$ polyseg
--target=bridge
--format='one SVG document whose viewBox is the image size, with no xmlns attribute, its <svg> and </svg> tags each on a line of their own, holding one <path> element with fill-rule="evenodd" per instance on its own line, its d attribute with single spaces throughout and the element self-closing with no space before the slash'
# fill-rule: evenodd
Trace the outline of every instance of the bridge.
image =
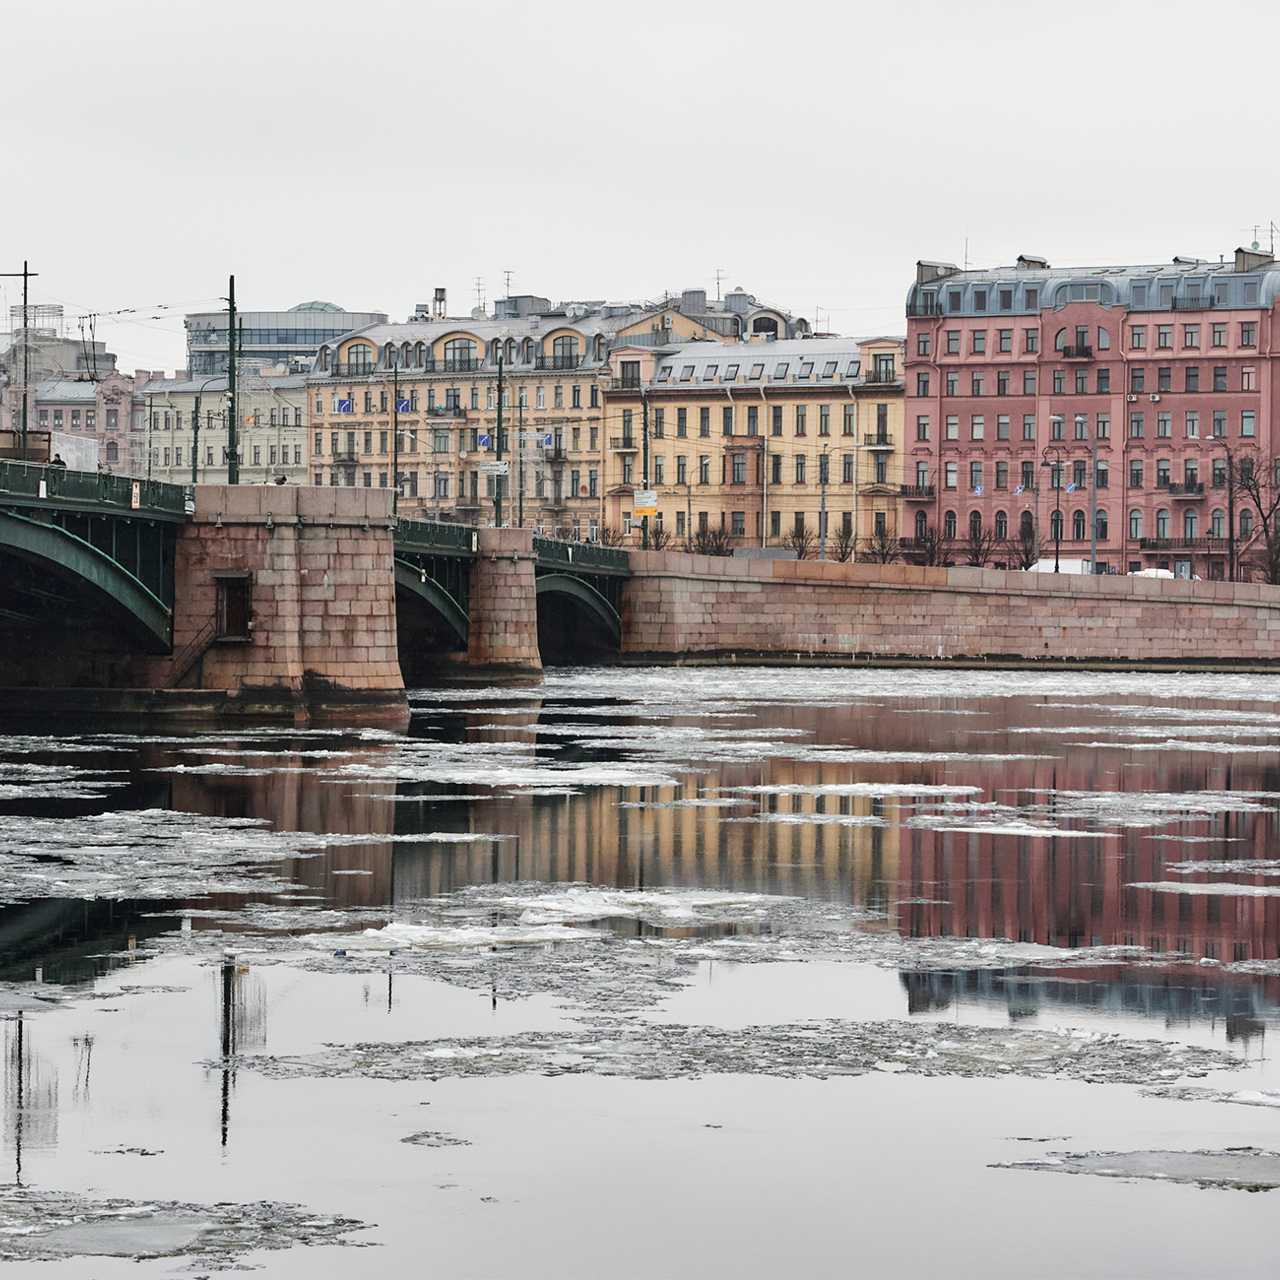
<svg viewBox="0 0 1280 1280">
<path fill-rule="evenodd" d="M 396 518 L 388 490 L 261 486 L 179 486 L 0 461 L 0 710 L 133 712 L 205 717 L 233 713 L 274 718 L 404 721 L 406 687 L 442 679 L 538 679 L 545 661 L 721 661 L 1093 663 L 1272 666 L 1280 633 L 1280 588 L 1244 583 L 1196 582 L 852 563 L 767 561 L 634 551 L 538 538 L 526 529 L 482 529 Z"/>
</svg>

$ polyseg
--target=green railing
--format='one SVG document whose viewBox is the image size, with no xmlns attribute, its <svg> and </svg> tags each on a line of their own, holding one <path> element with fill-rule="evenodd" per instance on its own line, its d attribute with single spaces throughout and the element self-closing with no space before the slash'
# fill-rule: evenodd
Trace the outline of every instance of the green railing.
<svg viewBox="0 0 1280 1280">
<path fill-rule="evenodd" d="M 132 510 L 182 517 L 188 513 L 188 490 L 185 486 L 100 472 L 86 472 L 11 460 L 0 460 L 0 498 L 45 506 L 94 507 L 111 509 L 126 513 Z"/>
<path fill-rule="evenodd" d="M 407 549 L 454 555 L 472 555 L 476 548 L 477 531 L 470 526 L 457 524 L 399 518 L 394 533 L 395 546 Z"/>
<path fill-rule="evenodd" d="M 542 564 L 569 567 L 587 572 L 630 573 L 630 554 L 623 548 L 607 547 L 591 542 L 565 541 L 534 536 L 533 547 L 536 558 Z"/>
</svg>

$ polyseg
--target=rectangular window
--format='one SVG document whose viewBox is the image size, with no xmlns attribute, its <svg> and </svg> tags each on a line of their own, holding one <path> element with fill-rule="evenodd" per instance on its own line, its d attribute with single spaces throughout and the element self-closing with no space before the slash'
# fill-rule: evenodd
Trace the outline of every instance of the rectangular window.
<svg viewBox="0 0 1280 1280">
<path fill-rule="evenodd" d="M 947 354 L 959 354 L 960 346 L 960 333 L 958 330 L 946 331 L 946 348 Z"/>
<path fill-rule="evenodd" d="M 917 388 L 916 395 L 919 397 L 927 397 L 930 393 L 929 389 L 930 377 L 929 373 L 917 373 Z"/>
<path fill-rule="evenodd" d="M 830 436 L 830 405 L 819 405 L 819 428 L 818 432 L 819 436 Z"/>
<path fill-rule="evenodd" d="M 770 483 L 777 485 L 782 483 L 782 470 L 783 460 L 782 455 L 776 454 L 770 456 Z"/>
<path fill-rule="evenodd" d="M 987 291 L 984 289 L 975 289 L 973 293 L 973 300 L 974 310 L 980 312 L 985 312 L 987 308 Z"/>
<path fill-rule="evenodd" d="M 998 331 L 998 350 L 1002 353 L 1012 353 L 1012 347 L 1013 331 L 1010 329 L 1003 329 Z"/>
<path fill-rule="evenodd" d="M 1252 347 L 1256 346 L 1256 324 L 1253 322 L 1243 322 L 1240 326 L 1240 345 L 1243 347 Z"/>
<path fill-rule="evenodd" d="M 687 408 L 677 408 L 677 437 L 682 438 L 687 438 Z"/>
<path fill-rule="evenodd" d="M 710 436 L 710 407 L 701 407 L 699 411 L 699 436 L 705 438 Z"/>
<path fill-rule="evenodd" d="M 958 488 L 958 463 L 951 461 L 947 461 L 944 467 L 944 487 L 949 490 L 954 490 Z"/>
<path fill-rule="evenodd" d="M 949 396 L 955 396 L 959 394 L 958 389 L 958 382 L 959 374 L 953 370 L 946 373 L 946 394 Z"/>
<path fill-rule="evenodd" d="M 1024 329 L 1024 349 L 1026 353 L 1034 353 L 1038 351 L 1038 329 L 1032 328 Z"/>
<path fill-rule="evenodd" d="M 1156 488 L 1168 488 L 1170 483 L 1171 473 L 1170 462 L 1166 459 L 1158 459 L 1156 465 L 1157 469 L 1156 476 Z"/>
<path fill-rule="evenodd" d="M 1010 438 L 1010 419 L 1008 415 L 997 415 L 997 440 L 1008 441 Z"/>
<path fill-rule="evenodd" d="M 1061 440 L 1065 439 L 1065 419 L 1060 415 L 1056 415 L 1051 418 L 1051 438 L 1054 440 Z"/>
<path fill-rule="evenodd" d="M 1034 415 L 1023 415 L 1023 434 L 1022 438 L 1026 441 L 1034 441 L 1036 437 L 1036 421 Z"/>
<path fill-rule="evenodd" d="M 776 405 L 772 407 L 771 430 L 771 434 L 776 437 L 783 435 L 783 410 L 781 406 Z"/>
<path fill-rule="evenodd" d="M 654 438 L 663 438 L 665 433 L 665 409 L 659 408 L 654 410 L 653 429 L 653 434 Z M 577 432 L 575 428 L 575 440 L 574 449 L 578 447 L 576 442 Z"/>
<path fill-rule="evenodd" d="M 1060 395 L 1065 393 L 1065 371 L 1056 369 L 1053 373 L 1053 394 Z"/>
<path fill-rule="evenodd" d="M 1135 367 L 1130 369 L 1130 391 L 1133 393 L 1140 393 L 1144 392 L 1145 374 L 1144 369 L 1139 367 Z"/>
<path fill-rule="evenodd" d="M 579 383 L 572 386 L 572 408 L 581 408 L 581 387 Z"/>
<path fill-rule="evenodd" d="M 1075 372 L 1075 390 L 1076 394 L 1087 394 L 1088 390 L 1088 373 L 1086 369 L 1077 369 Z"/>
<path fill-rule="evenodd" d="M 1171 437 L 1171 413 L 1167 412 L 1161 412 L 1157 414 L 1157 438 L 1167 438 Z"/>
<path fill-rule="evenodd" d="M 599 408 L 599 389 L 598 385 L 593 383 L 590 387 L 590 393 L 589 402 L 591 408 Z"/>
<path fill-rule="evenodd" d="M 1130 419 L 1130 438 L 1139 439 L 1143 438 L 1144 432 L 1144 415 L 1141 413 L 1133 413 Z"/>
<path fill-rule="evenodd" d="M 976 441 L 984 439 L 985 425 L 983 415 L 973 415 L 971 418 L 971 439 Z"/>
<path fill-rule="evenodd" d="M 805 436 L 807 432 L 807 406 L 796 406 L 795 411 L 795 436 Z"/>
<path fill-rule="evenodd" d="M 1224 323 L 1215 323 L 1212 327 L 1212 343 L 1213 347 L 1225 347 L 1227 344 L 1227 325 Z"/>
<path fill-rule="evenodd" d="M 1009 472 L 1009 463 L 1006 461 L 997 461 L 995 465 L 995 488 L 1002 490 L 1007 490 L 1009 486 L 1008 482 Z"/>
<path fill-rule="evenodd" d="M 1096 387 L 1098 394 L 1109 394 L 1110 390 L 1110 368 L 1100 368 L 1097 370 Z"/>
<path fill-rule="evenodd" d="M 974 330 L 972 333 L 972 353 L 979 354 L 985 353 L 985 344 L 986 332 L 983 330 Z"/>
<path fill-rule="evenodd" d="M 1216 392 L 1223 392 L 1227 390 L 1227 368 L 1224 366 L 1215 366 L 1213 369 L 1213 390 Z"/>
<path fill-rule="evenodd" d="M 981 372 L 974 372 L 971 376 L 971 394 L 974 396 L 982 396 L 984 393 L 984 374 Z"/>
<path fill-rule="evenodd" d="M 1241 436 L 1246 437 L 1253 437 L 1255 434 L 1255 415 L 1254 411 L 1243 411 L 1241 414 Z"/>
<path fill-rule="evenodd" d="M 1130 464 L 1129 481 L 1129 487 L 1132 489 L 1142 489 L 1144 484 L 1144 463 L 1140 460 L 1131 460 Z"/>
<path fill-rule="evenodd" d="M 978 490 L 982 488 L 983 478 L 983 465 L 981 461 L 972 461 L 970 465 L 969 485 L 971 490 Z"/>
<path fill-rule="evenodd" d="M 1007 396 L 1009 393 L 1009 371 L 1005 370 L 997 371 L 997 396 Z"/>
<path fill-rule="evenodd" d="M 848 484 L 854 481 L 854 454 L 844 454 L 842 460 L 843 464 L 842 469 L 842 482 Z M 880 458 L 885 455 L 879 455 Z"/>
<path fill-rule="evenodd" d="M 564 408 L 563 385 L 558 385 L 554 387 L 554 401 L 553 408 Z"/>
<path fill-rule="evenodd" d="M 1146 326 L 1132 326 L 1130 331 L 1131 337 L 1131 349 L 1136 350 L 1141 350 L 1146 348 L 1146 339 L 1147 331 Z"/>
<path fill-rule="evenodd" d="M 931 335 L 926 331 L 922 331 L 917 334 L 917 352 L 918 356 L 928 356 L 930 353 L 930 339 Z"/>
<path fill-rule="evenodd" d="M 535 402 L 536 408 L 540 410 L 545 409 L 546 405 L 546 390 L 545 386 L 540 385 L 535 388 Z"/>
<path fill-rule="evenodd" d="M 928 441 L 930 437 L 930 429 L 929 416 L 920 414 L 917 418 L 917 441 Z"/>
<path fill-rule="evenodd" d="M 1184 371 L 1185 383 L 1185 391 L 1190 392 L 1199 392 L 1199 367 L 1187 366 Z"/>
<path fill-rule="evenodd" d="M 1169 367 L 1162 367 L 1157 369 L 1157 392 L 1167 392 L 1171 391 L 1172 375 L 1172 369 Z"/>
<path fill-rule="evenodd" d="M 322 433 L 317 431 L 314 435 L 314 441 L 313 454 L 317 456 L 321 455 L 323 451 L 322 444 Z"/>
<path fill-rule="evenodd" d="M 842 434 L 847 437 L 853 437 L 856 433 L 856 405 L 852 404 L 847 404 L 843 406 L 843 417 Z"/>
<path fill-rule="evenodd" d="M 794 468 L 795 484 L 802 484 L 806 482 L 806 457 L 803 455 L 796 455 L 794 459 Z"/>
<path fill-rule="evenodd" d="M 1036 382 L 1037 378 L 1036 371 L 1032 370 L 1028 370 L 1023 372 L 1023 395 L 1034 395 L 1036 392 Z"/>
<path fill-rule="evenodd" d="M 1084 440 L 1088 439 L 1087 423 L 1087 415 L 1076 415 L 1074 422 L 1076 440 Z"/>
<path fill-rule="evenodd" d="M 1035 472 L 1036 464 L 1032 461 L 1023 461 L 1021 464 L 1021 483 L 1024 490 L 1033 488 L 1035 484 Z"/>
<path fill-rule="evenodd" d="M 687 484 L 687 457 L 684 455 L 676 455 L 676 483 L 682 485 Z"/>
<path fill-rule="evenodd" d="M 1183 341 L 1184 348 L 1199 348 L 1199 325 L 1188 324 L 1183 326 L 1184 330 Z"/>
<path fill-rule="evenodd" d="M 1256 390 L 1255 381 L 1255 367 L 1248 366 L 1241 368 L 1241 391 L 1252 391 Z"/>
<path fill-rule="evenodd" d="M 959 436 L 958 426 L 959 420 L 958 415 L 948 415 L 945 420 L 944 435 L 944 439 L 953 441 L 958 440 Z"/>
<path fill-rule="evenodd" d="M 734 415 L 732 406 L 727 406 L 722 409 L 722 434 L 725 436 L 732 436 L 734 432 Z"/>
<path fill-rule="evenodd" d="M 1199 415 L 1198 411 L 1187 411 L 1185 417 L 1185 430 L 1186 438 L 1192 439 L 1199 438 Z"/>
<path fill-rule="evenodd" d="M 1103 460 L 1099 460 L 1095 477 L 1095 488 L 1105 488 L 1109 487 L 1109 465 L 1107 461 Z"/>
<path fill-rule="evenodd" d="M 759 434 L 759 406 L 750 404 L 747 408 L 747 436 L 755 436 Z"/>
<path fill-rule="evenodd" d="M 1027 288 L 1025 291 L 1025 309 L 1032 311 L 1038 310 L 1038 289 L 1034 288 Z"/>
<path fill-rule="evenodd" d="M 1213 418 L 1213 436 L 1219 438 L 1224 438 L 1227 433 L 1227 416 L 1226 411 L 1214 411 Z"/>
<path fill-rule="evenodd" d="M 1161 325 L 1157 327 L 1157 348 L 1162 349 L 1171 349 L 1173 345 L 1173 341 L 1172 336 L 1173 330 L 1171 325 Z"/>
<path fill-rule="evenodd" d="M 1109 415 L 1101 413 L 1097 415 L 1096 428 L 1096 435 L 1099 440 L 1110 438 L 1110 426 Z"/>
</svg>

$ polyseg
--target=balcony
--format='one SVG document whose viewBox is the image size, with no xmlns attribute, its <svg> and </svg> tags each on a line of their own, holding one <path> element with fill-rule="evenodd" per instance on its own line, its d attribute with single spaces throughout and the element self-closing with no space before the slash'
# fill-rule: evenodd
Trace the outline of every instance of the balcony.
<svg viewBox="0 0 1280 1280">
<path fill-rule="evenodd" d="M 639 449 L 634 436 L 624 436 L 622 437 L 610 437 L 610 449 L 616 451 L 627 451 L 634 452 Z"/>
<path fill-rule="evenodd" d="M 330 367 L 335 376 L 352 377 L 368 377 L 374 374 L 376 367 L 372 362 L 336 362 Z"/>
<path fill-rule="evenodd" d="M 863 441 L 864 447 L 892 450 L 894 447 L 892 435 L 882 432 L 864 434 Z"/>
<path fill-rule="evenodd" d="M 545 461 L 551 463 L 563 463 L 567 461 L 567 450 L 562 446 L 546 447 L 542 450 Z"/>
<path fill-rule="evenodd" d="M 554 355 L 536 354 L 535 359 L 535 368 L 543 370 L 570 370 L 578 368 L 582 362 L 582 357 L 578 355 Z"/>
<path fill-rule="evenodd" d="M 358 451 L 351 450 L 335 451 L 330 456 L 330 461 L 332 465 L 356 465 L 359 461 L 359 455 Z"/>
<path fill-rule="evenodd" d="M 907 317 L 938 316 L 943 314 L 943 310 L 938 298 L 932 297 L 927 300 L 907 305 L 906 313 Z"/>
<path fill-rule="evenodd" d="M 436 404 L 427 406 L 426 415 L 433 417 L 465 418 L 467 411 L 460 405 L 440 405 Z"/>
<path fill-rule="evenodd" d="M 890 385 L 903 381 L 903 375 L 897 372 L 892 368 L 873 368 L 864 375 L 864 382 L 869 385 Z"/>
<path fill-rule="evenodd" d="M 436 362 L 436 370 L 447 373 L 469 373 L 481 371 L 484 366 L 483 360 L 458 357 L 445 357 L 442 361 Z"/>
<path fill-rule="evenodd" d="M 1172 299 L 1172 310 L 1188 311 L 1212 309 L 1215 305 L 1215 300 L 1210 296 L 1201 296 L 1180 299 L 1176 297 Z"/>
<path fill-rule="evenodd" d="M 642 386 L 642 381 L 637 375 L 611 379 L 609 383 L 609 389 L 617 391 L 639 391 Z"/>
<path fill-rule="evenodd" d="M 935 485 L 899 485 L 899 493 L 902 498 L 918 500 L 929 500 L 935 497 Z"/>
<path fill-rule="evenodd" d="M 1061 349 L 1061 353 L 1064 359 L 1088 360 L 1093 358 L 1093 350 L 1092 346 L 1086 345 L 1073 345 L 1069 346 L 1065 346 Z"/>
<path fill-rule="evenodd" d="M 1228 546 L 1228 539 L 1209 537 L 1179 538 L 1158 537 L 1150 538 L 1139 538 L 1139 546 L 1142 551 L 1162 552 L 1206 552 L 1220 554 L 1225 554 Z"/>
<path fill-rule="evenodd" d="M 1171 496 L 1188 498 L 1195 497 L 1200 497 L 1204 496 L 1205 486 L 1203 482 L 1187 483 L 1170 482 L 1163 484 L 1157 483 L 1157 489 L 1167 491 Z"/>
</svg>

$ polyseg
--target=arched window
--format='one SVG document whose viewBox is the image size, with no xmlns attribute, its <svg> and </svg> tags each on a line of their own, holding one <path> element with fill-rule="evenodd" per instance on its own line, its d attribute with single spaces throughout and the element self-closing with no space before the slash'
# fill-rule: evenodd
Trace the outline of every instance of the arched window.
<svg viewBox="0 0 1280 1280">
<path fill-rule="evenodd" d="M 1101 541 L 1106 541 L 1108 534 L 1108 526 L 1107 513 L 1104 511 L 1098 511 L 1096 518 L 1097 539 Z"/>
<path fill-rule="evenodd" d="M 1211 519 L 1211 535 L 1215 538 L 1222 538 L 1226 536 L 1225 529 L 1225 515 L 1222 510 L 1218 509 L 1213 511 Z"/>
<path fill-rule="evenodd" d="M 327 372 L 329 370 L 330 352 L 327 346 L 320 349 L 320 369 Z"/>
<path fill-rule="evenodd" d="M 113 463 L 118 461 L 118 445 L 116 441 L 112 440 L 106 443 L 105 458 L 108 463 Z"/>
<path fill-rule="evenodd" d="M 953 539 L 956 537 L 957 523 L 956 513 L 953 511 L 947 511 L 944 516 L 944 536 L 949 539 Z"/>
<path fill-rule="evenodd" d="M 1034 520 L 1031 511 L 1024 511 L 1021 516 L 1020 523 L 1020 536 L 1025 539 L 1030 539 L 1034 538 Z"/>
<path fill-rule="evenodd" d="M 777 320 L 769 316 L 762 315 L 754 318 L 752 324 L 752 332 L 758 334 L 767 334 L 776 337 L 778 332 L 778 325 Z"/>
<path fill-rule="evenodd" d="M 402 345 L 401 354 L 401 363 L 402 367 L 406 367 L 410 365 L 412 361 L 412 348 L 410 343 L 406 342 Z"/>
<path fill-rule="evenodd" d="M 1052 514 L 1050 522 L 1050 537 L 1055 541 L 1061 541 L 1063 536 L 1064 522 L 1063 513 L 1059 510 L 1055 510 Z"/>
<path fill-rule="evenodd" d="M 975 510 L 971 512 L 969 519 L 969 535 L 970 539 L 976 540 L 980 538 L 982 533 L 982 517 L 980 512 Z"/>
<path fill-rule="evenodd" d="M 1140 539 L 1143 535 L 1143 514 L 1141 510 L 1135 509 L 1131 511 L 1129 519 L 1129 537 L 1132 539 Z"/>
<path fill-rule="evenodd" d="M 516 356 L 516 344 L 514 339 L 507 339 L 505 346 L 505 362 L 508 364 L 514 363 Z"/>
<path fill-rule="evenodd" d="M 1197 536 L 1198 519 L 1197 514 L 1194 510 L 1188 509 L 1184 514 L 1184 537 L 1191 539 Z"/>
<path fill-rule="evenodd" d="M 420 342 L 414 346 L 414 363 L 416 367 L 423 367 L 424 344 Z"/>
<path fill-rule="evenodd" d="M 577 338 L 570 336 L 563 336 L 553 339 L 553 369 L 569 369 L 576 368 L 580 362 L 578 354 L 579 346 Z"/>
<path fill-rule="evenodd" d="M 387 342 L 384 348 L 384 361 L 386 367 L 393 367 L 396 362 L 396 349 L 393 343 Z"/>
<path fill-rule="evenodd" d="M 1164 509 L 1159 509 L 1156 515 L 1156 536 L 1159 538 L 1168 538 L 1170 535 L 1170 521 L 1169 512 Z"/>
<path fill-rule="evenodd" d="M 927 529 L 928 525 L 926 511 L 920 510 L 916 512 L 915 521 L 915 535 L 917 539 L 923 539 L 927 534 Z"/>
<path fill-rule="evenodd" d="M 1073 516 L 1072 537 L 1076 540 L 1083 540 L 1086 536 L 1086 518 L 1083 510 L 1076 510 Z"/>
<path fill-rule="evenodd" d="M 456 338 L 445 343 L 444 352 L 445 372 L 469 372 L 479 364 L 476 357 L 477 345 L 473 340 L 465 338 Z"/>
<path fill-rule="evenodd" d="M 1254 521 L 1252 512 L 1246 509 L 1240 513 L 1239 524 L 1240 536 L 1243 538 L 1251 537 L 1253 533 L 1253 527 Z"/>
<path fill-rule="evenodd" d="M 366 344 L 361 343 L 353 345 L 347 349 L 347 357 L 348 371 L 353 373 L 366 372 L 372 368 L 373 360 L 373 348 Z"/>
<path fill-rule="evenodd" d="M 1066 328 L 1061 328 L 1055 336 L 1054 349 L 1058 351 L 1063 350 L 1066 344 L 1066 336 L 1067 332 Z"/>
<path fill-rule="evenodd" d="M 532 339 L 526 338 L 522 344 L 522 361 L 527 364 L 532 363 L 533 353 Z"/>
<path fill-rule="evenodd" d="M 995 534 L 997 538 L 1003 540 L 1008 537 L 1008 521 L 1006 512 L 1001 510 L 996 512 L 995 521 Z"/>
<path fill-rule="evenodd" d="M 1110 339 L 1108 331 L 1100 326 L 1097 331 L 1097 345 L 1100 350 L 1106 350 L 1110 348 Z"/>
</svg>

